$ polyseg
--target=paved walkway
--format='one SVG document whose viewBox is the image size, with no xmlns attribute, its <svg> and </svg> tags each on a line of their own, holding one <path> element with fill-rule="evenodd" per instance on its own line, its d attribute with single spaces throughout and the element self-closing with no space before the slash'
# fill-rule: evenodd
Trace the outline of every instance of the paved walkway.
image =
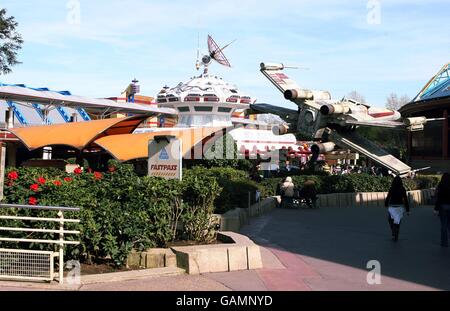
<svg viewBox="0 0 450 311">
<path fill-rule="evenodd" d="M 175 290 L 179 291 L 200 290 L 210 291 L 215 290 L 428 290 L 441 289 L 450 290 L 450 249 L 442 249 L 439 245 L 439 219 L 433 216 L 431 208 L 417 208 L 412 210 L 412 215 L 405 219 L 401 229 L 399 241 L 395 243 L 391 241 L 386 216 L 386 210 L 378 208 L 324 208 L 316 210 L 292 210 L 278 209 L 267 215 L 252 220 L 241 232 L 249 236 L 262 247 L 262 253 L 264 268 L 259 270 L 204 274 L 199 276 L 182 275 L 165 277 L 156 277 L 130 281 L 85 285 L 79 290 Z M 381 285 L 371 285 L 367 284 L 367 263 L 371 260 L 379 260 L 381 267 Z M 0 290 L 27 290 L 30 288 L 21 288 L 0 282 Z"/>
<path fill-rule="evenodd" d="M 417 208 L 412 210 L 412 215 L 404 219 L 398 243 L 391 241 L 385 209 L 377 208 L 324 208 L 317 210 L 276 210 L 270 214 L 255 220 L 252 224 L 243 228 L 242 233 L 247 234 L 257 243 L 264 246 L 274 253 L 286 268 L 285 270 L 265 269 L 256 272 L 269 290 L 309 290 L 424 290 L 441 289 L 450 290 L 450 249 L 444 249 L 439 246 L 440 228 L 439 219 L 432 215 L 432 208 Z M 367 284 L 367 263 L 371 260 L 379 260 L 381 267 L 381 285 L 371 285 Z"/>
</svg>

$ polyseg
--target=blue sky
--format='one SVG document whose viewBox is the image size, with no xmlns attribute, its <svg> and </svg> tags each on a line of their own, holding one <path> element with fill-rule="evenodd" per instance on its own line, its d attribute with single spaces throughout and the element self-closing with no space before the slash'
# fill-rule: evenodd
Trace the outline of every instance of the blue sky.
<svg viewBox="0 0 450 311">
<path fill-rule="evenodd" d="M 25 42 L 20 54 L 21 65 L 15 67 L 12 74 L 0 77 L 0 81 L 7 83 L 23 83 L 36 87 L 46 86 L 58 90 L 69 90 L 74 94 L 95 97 L 117 96 L 135 76 L 140 80 L 142 94 L 154 96 L 165 85 L 173 86 L 197 74 L 195 67 L 197 40 L 199 34 L 201 50 L 206 52 L 206 36 L 211 33 L 220 45 L 236 39 L 235 43 L 224 51 L 234 68 L 225 68 L 215 64 L 210 68 L 212 72 L 235 84 L 243 91 L 255 97 L 261 102 L 292 107 L 282 96 L 259 72 L 260 61 L 280 62 L 308 68 L 287 71 L 288 75 L 304 88 L 329 90 L 334 98 L 340 98 L 351 91 L 356 90 L 365 96 L 367 101 L 374 106 L 384 106 L 388 94 L 392 92 L 413 97 L 428 80 L 441 66 L 450 61 L 450 4 L 449 0 L 413 1 L 400 0 L 310 1 L 256 1 L 252 0 L 200 1 L 183 1 L 49 0 L 2 0 L 0 7 L 7 8 L 8 14 L 16 17 Z M 374 14 L 373 3 L 380 4 L 380 14 L 375 23 L 368 23 L 368 16 Z M 76 12 L 69 8 L 78 2 L 80 6 L 79 23 L 69 22 Z"/>
</svg>

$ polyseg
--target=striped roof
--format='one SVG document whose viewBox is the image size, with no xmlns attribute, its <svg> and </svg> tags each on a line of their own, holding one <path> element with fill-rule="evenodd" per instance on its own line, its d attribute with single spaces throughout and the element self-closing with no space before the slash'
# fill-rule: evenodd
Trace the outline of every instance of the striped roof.
<svg viewBox="0 0 450 311">
<path fill-rule="evenodd" d="M 450 97 L 450 62 L 449 64 L 444 65 L 436 75 L 431 78 L 429 82 L 425 85 L 419 93 L 414 99 L 413 102 L 425 101 L 434 99 L 438 99 L 448 97 Z"/>
</svg>

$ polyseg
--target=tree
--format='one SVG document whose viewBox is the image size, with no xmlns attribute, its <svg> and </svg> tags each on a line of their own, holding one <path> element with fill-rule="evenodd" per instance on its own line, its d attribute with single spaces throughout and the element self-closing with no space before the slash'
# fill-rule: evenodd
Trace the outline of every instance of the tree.
<svg viewBox="0 0 450 311">
<path fill-rule="evenodd" d="M 350 92 L 347 96 L 348 99 L 351 99 L 361 103 L 366 103 L 366 100 L 364 96 L 356 91 L 355 89 L 354 91 Z"/>
<path fill-rule="evenodd" d="M 5 9 L 0 9 L 0 74 L 7 74 L 11 72 L 11 67 L 20 63 L 17 59 L 17 51 L 21 49 L 23 42 L 21 35 L 15 30 L 18 25 L 13 16 L 7 17 Z"/>
<path fill-rule="evenodd" d="M 410 102 L 412 100 L 406 95 L 404 95 L 399 98 L 398 99 L 398 95 L 394 93 L 391 93 L 387 98 L 386 104 L 386 108 L 394 110 L 398 110 L 403 106 Z"/>
</svg>

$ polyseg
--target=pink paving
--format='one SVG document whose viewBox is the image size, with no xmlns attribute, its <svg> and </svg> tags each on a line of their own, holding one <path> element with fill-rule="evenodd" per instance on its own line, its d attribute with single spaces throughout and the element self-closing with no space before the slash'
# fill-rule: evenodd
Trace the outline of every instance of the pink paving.
<svg viewBox="0 0 450 311">
<path fill-rule="evenodd" d="M 282 250 L 271 247 L 265 247 L 268 249 L 276 256 L 285 267 L 285 269 L 263 269 L 258 271 L 258 274 L 268 290 L 289 291 L 308 291 L 312 289 L 305 283 L 305 278 L 320 278 L 320 274 L 315 271 L 314 269 L 301 259 L 301 256 Z"/>
</svg>

